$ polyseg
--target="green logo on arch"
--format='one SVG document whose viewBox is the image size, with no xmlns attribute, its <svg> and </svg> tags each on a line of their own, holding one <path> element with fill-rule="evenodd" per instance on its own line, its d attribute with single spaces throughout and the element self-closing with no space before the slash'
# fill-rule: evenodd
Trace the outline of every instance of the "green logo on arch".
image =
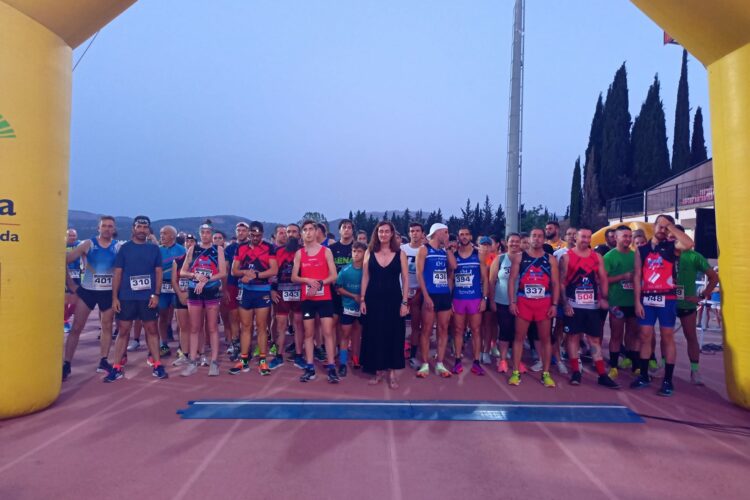
<svg viewBox="0 0 750 500">
<path fill-rule="evenodd" d="M 16 138 L 15 130 L 11 126 L 7 120 L 0 114 L 0 139 L 5 138 Z"/>
</svg>

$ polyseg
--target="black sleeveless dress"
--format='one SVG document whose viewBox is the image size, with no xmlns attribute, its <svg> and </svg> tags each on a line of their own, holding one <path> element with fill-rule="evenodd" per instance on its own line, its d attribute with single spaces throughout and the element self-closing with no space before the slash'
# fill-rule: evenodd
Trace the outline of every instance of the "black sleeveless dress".
<svg viewBox="0 0 750 500">
<path fill-rule="evenodd" d="M 364 317 L 361 353 L 361 360 L 364 372 L 373 374 L 378 370 L 401 369 L 405 367 L 404 349 L 405 331 L 405 319 L 399 315 L 402 298 L 402 291 L 400 283 L 401 270 L 400 249 L 394 256 L 392 260 L 386 267 L 382 267 L 374 254 L 370 256 L 368 264 L 369 280 L 365 296 L 367 313 Z"/>
</svg>

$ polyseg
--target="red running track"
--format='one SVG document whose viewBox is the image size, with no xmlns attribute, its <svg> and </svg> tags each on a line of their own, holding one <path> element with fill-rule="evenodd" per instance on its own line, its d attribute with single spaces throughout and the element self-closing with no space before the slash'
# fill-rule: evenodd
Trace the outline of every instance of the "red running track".
<svg viewBox="0 0 750 500">
<path fill-rule="evenodd" d="M 656 389 L 612 391 L 598 387 L 589 369 L 581 387 L 572 387 L 555 372 L 558 389 L 545 389 L 533 376 L 525 376 L 521 387 L 509 387 L 500 373 L 477 378 L 467 370 L 458 378 L 417 380 L 409 368 L 401 374 L 401 387 L 393 392 L 383 385 L 372 387 L 356 372 L 336 387 L 320 379 L 308 385 L 297 383 L 298 371 L 289 363 L 264 379 L 254 372 L 233 376 L 226 374 L 229 364 L 224 358 L 220 378 L 207 378 L 207 368 L 186 380 L 174 368 L 168 381 L 155 380 L 144 362 L 145 352 L 131 353 L 125 379 L 108 386 L 94 370 L 98 353 L 97 329 L 92 322 L 81 338 L 72 373 L 54 407 L 37 414 L 0 423 L 0 499 L 274 498 L 376 499 L 617 498 L 745 498 L 750 482 L 750 438 L 651 419 L 644 424 L 604 424 L 483 422 L 256 420 L 182 420 L 175 412 L 189 400 L 218 398 L 395 399 L 428 399 L 623 403 L 639 413 L 677 419 L 729 425 L 750 425 L 750 414 L 726 401 L 721 355 L 703 356 L 701 363 L 706 388 L 689 385 L 684 342 L 680 344 L 675 394 L 670 400 L 655 396 Z M 631 377 L 620 374 L 620 382 L 625 385 Z M 718 336 L 707 336 L 706 342 L 719 342 Z"/>
</svg>

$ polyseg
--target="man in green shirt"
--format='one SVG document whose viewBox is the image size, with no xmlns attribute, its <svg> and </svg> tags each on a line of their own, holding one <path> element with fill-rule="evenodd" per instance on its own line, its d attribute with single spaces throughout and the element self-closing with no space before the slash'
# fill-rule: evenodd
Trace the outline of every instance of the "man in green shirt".
<svg viewBox="0 0 750 500">
<path fill-rule="evenodd" d="M 634 305 L 633 276 L 635 253 L 630 247 L 632 242 L 632 231 L 627 225 L 617 226 L 615 233 L 616 247 L 610 250 L 604 257 L 604 263 L 609 283 L 610 327 L 611 331 L 609 346 L 610 356 L 610 366 L 609 377 L 615 379 L 617 375 L 617 367 L 623 340 L 626 348 L 626 357 L 619 366 L 624 369 L 636 367 L 640 349 L 640 343 L 638 335 L 638 325 Z"/>
<path fill-rule="evenodd" d="M 691 366 L 691 382 L 695 385 L 704 385 L 699 373 L 699 367 L 700 345 L 697 338 L 696 319 L 697 306 L 700 301 L 709 299 L 719 280 L 718 275 L 701 254 L 693 250 L 679 251 L 679 264 L 677 278 L 677 315 L 680 320 L 683 332 L 686 338 L 688 354 Z M 705 273 L 708 278 L 708 283 L 699 296 L 697 293 L 696 280 L 699 272 Z M 676 227 L 683 230 L 678 224 Z"/>
</svg>

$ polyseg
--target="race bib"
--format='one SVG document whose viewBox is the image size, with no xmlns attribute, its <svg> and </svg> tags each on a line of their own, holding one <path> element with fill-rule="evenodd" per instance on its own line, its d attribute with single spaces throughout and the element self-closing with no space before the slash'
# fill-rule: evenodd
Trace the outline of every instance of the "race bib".
<svg viewBox="0 0 750 500">
<path fill-rule="evenodd" d="M 285 302 L 297 302 L 301 300 L 301 290 L 297 289 L 290 289 L 281 291 L 282 295 L 282 300 Z"/>
<path fill-rule="evenodd" d="M 413 298 L 416 294 L 418 289 L 414 288 L 410 288 L 408 291 L 408 297 L 409 299 Z"/>
<path fill-rule="evenodd" d="M 652 307 L 665 308 L 665 295 L 649 295 L 643 297 L 643 305 Z"/>
<path fill-rule="evenodd" d="M 684 286 L 677 286 L 676 289 L 676 296 L 677 300 L 685 301 L 685 297 Z"/>
<path fill-rule="evenodd" d="M 634 289 L 633 282 L 631 281 L 626 281 L 625 280 L 621 281 L 622 290 L 632 290 Z"/>
<path fill-rule="evenodd" d="M 132 291 L 138 291 L 151 290 L 151 275 L 137 275 L 130 277 L 130 286 Z"/>
<path fill-rule="evenodd" d="M 575 289 L 575 300 L 576 304 L 581 305 L 595 305 L 595 292 L 591 289 Z"/>
<path fill-rule="evenodd" d="M 199 268 L 194 271 L 194 275 L 200 276 L 204 276 L 208 279 L 210 280 L 212 276 L 212 271 L 209 269 L 205 269 Z"/>
<path fill-rule="evenodd" d="M 172 286 L 171 282 L 162 282 L 161 289 L 161 293 L 171 294 L 175 292 Z"/>
<path fill-rule="evenodd" d="M 524 284 L 524 294 L 526 298 L 533 299 L 540 299 L 545 297 L 545 293 L 546 289 L 543 285 L 528 284 Z"/>
<path fill-rule="evenodd" d="M 243 290 L 245 290 L 241 287 L 238 289 L 238 293 L 236 299 L 239 301 L 241 301 L 243 297 Z"/>
<path fill-rule="evenodd" d="M 69 276 L 73 279 L 80 279 L 80 274 L 81 274 L 79 269 L 69 269 Z"/>
<path fill-rule="evenodd" d="M 112 274 L 94 274 L 92 282 L 93 282 L 93 289 L 102 291 L 103 290 L 112 290 Z"/>
<path fill-rule="evenodd" d="M 317 297 L 324 296 L 325 294 L 325 286 L 321 288 L 316 292 L 314 294 L 311 290 L 311 288 L 309 285 L 305 285 L 306 287 L 306 296 L 309 297 Z"/>
<path fill-rule="evenodd" d="M 343 314 L 346 315 L 355 317 L 359 317 L 361 316 L 361 312 L 357 309 L 351 308 L 344 306 L 343 310 Z"/>
<path fill-rule="evenodd" d="M 472 288 L 473 284 L 474 275 L 470 273 L 462 273 L 460 274 L 456 274 L 454 279 L 456 287 L 465 288 Z"/>
<path fill-rule="evenodd" d="M 433 284 L 437 286 L 447 286 L 448 284 L 447 276 L 447 272 L 443 271 L 434 271 L 433 274 Z"/>
<path fill-rule="evenodd" d="M 180 290 L 184 292 L 188 290 L 189 286 L 189 280 L 185 278 L 180 278 L 178 284 Z"/>
</svg>

